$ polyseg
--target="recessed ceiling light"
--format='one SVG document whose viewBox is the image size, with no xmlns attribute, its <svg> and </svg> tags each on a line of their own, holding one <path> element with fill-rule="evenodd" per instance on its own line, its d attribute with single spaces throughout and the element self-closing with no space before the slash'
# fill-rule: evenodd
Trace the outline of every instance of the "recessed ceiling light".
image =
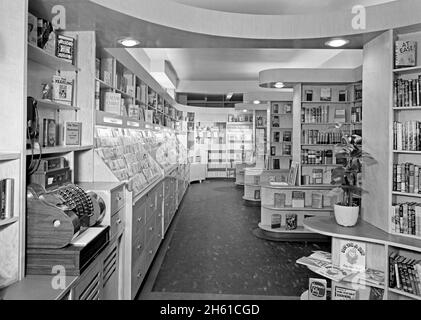
<svg viewBox="0 0 421 320">
<path fill-rule="evenodd" d="M 261 103 L 259 100 L 255 100 L 254 102 L 253 100 L 253 104 L 258 105 Z"/>
<path fill-rule="evenodd" d="M 349 40 L 343 39 L 341 39 L 337 38 L 339 39 L 334 39 L 330 40 L 325 43 L 326 45 L 331 47 L 338 48 L 344 46 L 349 43 Z"/>
<path fill-rule="evenodd" d="M 140 44 L 140 41 L 133 39 L 129 38 L 125 38 L 127 39 L 122 39 L 118 41 L 120 44 L 126 47 L 132 47 L 136 46 Z"/>
<path fill-rule="evenodd" d="M 285 84 L 282 82 L 278 82 L 274 84 L 274 87 L 280 89 L 285 87 Z"/>
</svg>

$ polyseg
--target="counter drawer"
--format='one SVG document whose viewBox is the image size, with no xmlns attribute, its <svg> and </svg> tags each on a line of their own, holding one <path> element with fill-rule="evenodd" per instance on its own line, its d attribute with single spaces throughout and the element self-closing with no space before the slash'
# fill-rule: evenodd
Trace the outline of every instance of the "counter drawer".
<svg viewBox="0 0 421 320">
<path fill-rule="evenodd" d="M 111 192 L 111 215 L 112 215 L 120 210 L 125 204 L 125 197 L 124 186 L 122 186 L 116 189 Z"/>
<path fill-rule="evenodd" d="M 147 197 L 146 214 L 146 219 L 148 222 L 151 217 L 152 217 L 156 210 L 157 205 L 156 192 L 152 191 L 150 193 L 149 192 Z"/>
<path fill-rule="evenodd" d="M 132 270 L 131 283 L 131 287 L 132 299 L 134 299 L 145 277 L 147 271 L 146 264 L 146 256 L 145 251 L 135 262 L 134 266 Z"/>
<path fill-rule="evenodd" d="M 124 208 L 122 209 L 111 217 L 110 233 L 110 237 L 111 239 L 113 238 L 121 232 L 124 228 L 123 218 L 124 214 Z"/>
<path fill-rule="evenodd" d="M 137 235 L 133 237 L 132 246 L 132 261 L 133 267 L 137 260 L 142 254 L 145 250 L 146 241 L 145 228 L 144 226 Z"/>
</svg>

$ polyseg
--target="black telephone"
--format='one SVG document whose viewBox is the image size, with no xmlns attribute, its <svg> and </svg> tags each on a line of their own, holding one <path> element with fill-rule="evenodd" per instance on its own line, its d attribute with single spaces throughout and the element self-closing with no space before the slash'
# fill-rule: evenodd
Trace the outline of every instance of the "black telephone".
<svg viewBox="0 0 421 320">
<path fill-rule="evenodd" d="M 34 161 L 34 153 L 35 145 L 38 140 L 39 143 L 39 135 L 40 131 L 39 126 L 39 116 L 37 104 L 37 100 L 32 97 L 28 97 L 27 100 L 27 148 L 32 150 L 32 155 L 31 160 L 27 169 L 27 174 L 31 175 L 38 170 L 42 154 L 41 145 L 40 148 L 40 155 L 38 161 Z"/>
</svg>

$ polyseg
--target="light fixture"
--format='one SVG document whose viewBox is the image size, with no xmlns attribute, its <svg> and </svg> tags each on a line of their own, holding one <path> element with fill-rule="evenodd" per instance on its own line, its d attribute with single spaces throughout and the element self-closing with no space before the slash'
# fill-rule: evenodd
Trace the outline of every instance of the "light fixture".
<svg viewBox="0 0 421 320">
<path fill-rule="evenodd" d="M 243 112 L 246 113 L 249 111 L 246 109 L 244 109 Z"/>
<path fill-rule="evenodd" d="M 280 89 L 285 87 L 285 84 L 282 82 L 276 82 L 274 85 L 275 88 Z"/>
<path fill-rule="evenodd" d="M 326 42 L 325 45 L 336 48 L 342 47 L 349 43 L 349 40 L 338 38 L 337 39 L 333 39 Z"/>
<path fill-rule="evenodd" d="M 255 100 L 254 102 L 253 100 L 253 104 L 258 105 L 261 103 L 259 100 Z"/>
<path fill-rule="evenodd" d="M 132 47 L 136 46 L 140 44 L 140 41 L 130 38 L 124 38 L 126 39 L 122 39 L 118 41 L 120 44 L 126 47 Z"/>
</svg>

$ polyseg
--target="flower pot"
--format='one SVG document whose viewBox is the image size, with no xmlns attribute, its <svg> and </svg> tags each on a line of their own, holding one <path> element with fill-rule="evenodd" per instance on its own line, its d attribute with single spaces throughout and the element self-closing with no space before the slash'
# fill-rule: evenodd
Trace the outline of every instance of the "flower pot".
<svg viewBox="0 0 421 320">
<path fill-rule="evenodd" d="M 359 207 L 351 207 L 347 206 L 335 205 L 334 208 L 334 213 L 336 221 L 339 225 L 346 227 L 351 227 L 355 226 L 358 220 L 359 214 Z"/>
</svg>

